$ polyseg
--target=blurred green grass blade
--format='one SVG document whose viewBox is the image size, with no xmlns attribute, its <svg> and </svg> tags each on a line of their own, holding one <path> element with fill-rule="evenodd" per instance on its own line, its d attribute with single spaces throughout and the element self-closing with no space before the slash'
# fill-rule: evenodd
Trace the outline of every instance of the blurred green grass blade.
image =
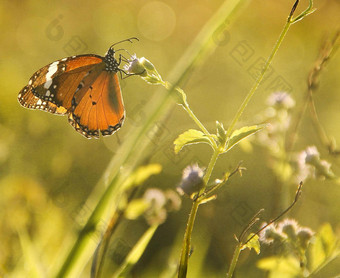
<svg viewBox="0 0 340 278">
<path fill-rule="evenodd" d="M 149 112 L 142 126 L 130 128 L 129 135 L 123 143 L 117 155 L 113 157 L 98 183 L 96 188 L 86 205 L 86 207 L 94 208 L 86 224 L 69 254 L 64 260 L 63 264 L 56 277 L 78 277 L 97 247 L 97 243 L 93 236 L 100 231 L 97 231 L 99 222 L 107 223 L 108 218 L 108 210 L 112 205 L 112 201 L 118 190 L 117 186 L 129 176 L 131 171 L 153 150 L 145 151 L 150 142 L 150 138 L 145 136 L 147 132 L 161 116 L 166 114 L 170 106 L 171 96 L 175 86 L 183 85 L 188 78 L 190 73 L 197 67 L 199 63 L 206 59 L 213 49 L 217 47 L 213 40 L 213 34 L 224 26 L 226 21 L 230 22 L 236 11 L 250 0 L 226 0 L 221 7 L 205 25 L 174 68 L 169 78 L 172 84 L 172 88 L 165 94 L 163 88 L 156 91 L 155 95 L 144 110 Z M 102 188 L 106 188 L 105 192 L 102 192 Z"/>
<path fill-rule="evenodd" d="M 39 255 L 38 255 L 34 245 L 26 232 L 27 231 L 20 231 L 18 233 L 21 245 L 23 252 L 23 259 L 25 266 L 25 273 L 30 276 L 28 277 L 37 278 L 46 277 L 46 271 L 45 271 L 41 261 L 39 259 Z"/>
<path fill-rule="evenodd" d="M 101 277 L 101 272 L 104 264 L 105 258 L 110 241 L 113 233 L 115 229 L 120 218 L 125 214 L 125 215 L 129 213 L 129 209 L 133 210 L 130 214 L 134 213 L 136 217 L 142 214 L 145 210 L 145 202 L 143 202 L 144 207 L 142 207 L 142 211 L 137 209 L 136 207 L 130 208 L 135 201 L 144 201 L 143 199 L 139 199 L 130 201 L 126 199 L 126 203 L 117 205 L 121 208 L 113 212 L 109 223 L 107 229 L 98 245 L 94 254 L 92 263 L 91 272 L 91 277 Z M 159 164 L 150 164 L 139 167 L 129 176 L 121 187 L 121 192 L 126 195 L 126 190 L 129 190 L 133 187 L 139 186 L 145 182 L 151 175 L 155 175 L 160 173 L 163 167 Z M 121 203 L 122 197 L 121 197 L 116 201 Z M 120 207 L 122 205 L 125 207 Z M 121 194 L 118 195 L 121 196 Z"/>
<path fill-rule="evenodd" d="M 118 271 L 117 270 L 113 276 L 114 277 L 125 277 L 131 269 L 138 261 L 144 252 L 149 243 L 152 238 L 158 227 L 158 225 L 154 225 L 148 228 L 148 229 L 139 240 L 132 249 L 121 266 Z"/>
<path fill-rule="evenodd" d="M 131 188 L 132 186 L 136 186 L 140 185 L 146 181 L 151 175 L 155 175 L 159 174 L 162 170 L 162 166 L 159 164 L 147 164 L 149 165 L 145 165 L 141 166 L 137 169 L 127 178 L 122 186 L 122 190 L 127 190 Z"/>
</svg>

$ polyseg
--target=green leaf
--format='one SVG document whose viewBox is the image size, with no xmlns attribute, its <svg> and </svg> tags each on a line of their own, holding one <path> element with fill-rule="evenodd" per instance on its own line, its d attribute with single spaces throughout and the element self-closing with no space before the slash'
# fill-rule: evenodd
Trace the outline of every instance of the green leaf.
<svg viewBox="0 0 340 278">
<path fill-rule="evenodd" d="M 287 257 L 277 256 L 272 256 L 274 257 L 269 257 L 262 259 L 257 262 L 257 267 L 261 269 L 269 272 L 267 277 L 272 278 L 293 278 L 300 277 L 301 273 L 300 263 L 299 260 L 295 257 L 291 256 Z"/>
<path fill-rule="evenodd" d="M 145 250 L 157 229 L 159 225 L 153 225 L 148 229 L 134 246 L 119 269 L 114 273 L 113 277 L 126 277 L 126 276 L 129 271 L 138 261 L 143 254 Z"/>
<path fill-rule="evenodd" d="M 226 152 L 229 150 L 241 141 L 249 136 L 254 134 L 259 131 L 267 127 L 267 124 L 261 124 L 263 125 L 246 126 L 234 131 L 230 137 L 227 145 L 224 152 Z"/>
<path fill-rule="evenodd" d="M 323 225 L 322 226 L 319 231 L 311 245 L 311 251 L 312 261 L 311 268 L 312 272 L 314 270 L 322 264 L 329 258 L 333 256 L 338 252 L 337 249 L 337 239 L 334 233 L 330 224 L 328 223 L 327 223 Z"/>
<path fill-rule="evenodd" d="M 251 240 L 244 245 L 243 246 L 241 250 L 245 250 L 243 249 L 248 248 L 249 250 L 254 249 L 254 250 L 258 255 L 260 252 L 260 247 L 259 236 L 257 235 L 255 235 Z M 252 234 L 249 234 L 248 238 L 246 239 L 248 239 L 254 235 L 254 233 L 250 233 Z"/>
<path fill-rule="evenodd" d="M 227 140 L 226 133 L 227 133 L 225 129 L 224 128 L 223 124 L 217 121 L 216 120 L 217 133 L 217 137 L 220 143 L 224 146 Z"/>
<path fill-rule="evenodd" d="M 141 199 L 136 199 L 131 201 L 125 211 L 124 214 L 126 218 L 132 220 L 136 219 L 141 215 L 149 208 L 150 204 L 144 199 L 140 198 Z"/>
<path fill-rule="evenodd" d="M 152 175 L 158 174 L 162 171 L 162 166 L 159 164 L 150 164 L 148 165 L 142 166 L 140 167 L 131 174 L 125 181 L 121 188 L 121 189 L 126 190 L 131 187 L 133 186 L 137 186 L 141 184 Z"/>
<path fill-rule="evenodd" d="M 211 140 L 202 132 L 197 130 L 191 129 L 188 130 L 181 134 L 176 138 L 174 142 L 175 146 L 175 152 L 176 154 L 186 145 L 201 143 L 206 143 L 210 145 L 211 145 Z"/>
</svg>

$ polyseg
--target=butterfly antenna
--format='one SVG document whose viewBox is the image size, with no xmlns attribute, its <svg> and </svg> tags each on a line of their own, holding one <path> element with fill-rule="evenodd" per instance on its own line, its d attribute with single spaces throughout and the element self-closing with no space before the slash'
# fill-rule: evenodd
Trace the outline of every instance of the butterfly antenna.
<svg viewBox="0 0 340 278">
<path fill-rule="evenodd" d="M 131 43 L 133 43 L 133 40 L 135 40 L 139 41 L 140 40 L 136 37 L 130 37 L 132 38 L 125 39 L 121 41 L 117 42 L 112 45 L 111 45 L 110 49 L 111 48 L 116 45 L 127 41 Z"/>
<path fill-rule="evenodd" d="M 132 56 L 126 49 L 117 49 L 119 50 L 115 50 L 115 52 L 121 51 L 125 51 L 130 57 L 131 58 L 133 58 L 133 54 Z M 122 57 L 126 59 L 123 55 Z"/>
</svg>

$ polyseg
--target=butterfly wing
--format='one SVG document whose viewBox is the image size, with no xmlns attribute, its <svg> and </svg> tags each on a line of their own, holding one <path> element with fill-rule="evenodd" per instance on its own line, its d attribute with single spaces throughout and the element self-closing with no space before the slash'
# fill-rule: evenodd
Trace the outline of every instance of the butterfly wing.
<svg viewBox="0 0 340 278">
<path fill-rule="evenodd" d="M 63 115 L 68 114 L 70 124 L 80 133 L 87 138 L 99 138 L 99 130 L 104 136 L 110 135 L 120 128 L 124 121 L 125 113 L 117 72 L 113 70 L 107 70 L 107 65 L 101 56 L 93 55 L 80 55 L 62 59 L 52 63 L 38 70 L 30 79 L 28 85 L 23 88 L 18 95 L 18 99 L 21 105 L 27 108 L 34 109 L 38 109 L 55 114 Z"/>
<path fill-rule="evenodd" d="M 71 107 L 71 103 L 74 93 L 84 77 L 95 67 L 99 64 L 104 64 L 102 57 L 95 55 L 79 55 L 56 61 L 42 68 L 33 74 L 28 83 L 20 92 L 18 96 L 18 100 L 21 105 L 27 108 L 34 109 L 38 109 L 56 114 L 66 114 Z"/>
<path fill-rule="evenodd" d="M 122 126 L 125 115 L 125 111 L 118 78 L 116 73 L 103 70 L 97 69 L 86 78 L 84 80 L 84 86 L 75 93 L 72 103 L 71 113 L 69 115 L 69 122 L 75 129 L 87 138 L 96 137 L 99 137 L 99 130 L 103 136 L 110 135 L 112 134 Z M 96 76 L 94 81 L 92 81 L 91 75 Z"/>
</svg>

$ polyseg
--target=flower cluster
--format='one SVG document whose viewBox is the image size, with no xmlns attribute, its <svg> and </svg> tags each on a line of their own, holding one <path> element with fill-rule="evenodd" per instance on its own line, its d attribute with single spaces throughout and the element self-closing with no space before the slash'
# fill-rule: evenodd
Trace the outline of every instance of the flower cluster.
<svg viewBox="0 0 340 278">
<path fill-rule="evenodd" d="M 145 218 L 150 225 L 158 224 L 158 225 L 162 223 L 166 220 L 168 212 L 175 211 L 179 210 L 181 203 L 181 199 L 175 191 L 171 190 L 167 190 L 163 192 L 162 190 L 155 188 L 150 188 L 144 193 L 143 200 L 149 205 L 144 214 Z"/>
<path fill-rule="evenodd" d="M 312 230 L 306 227 L 299 226 L 297 222 L 293 219 L 286 219 L 276 225 L 272 224 L 268 226 L 263 230 L 261 232 L 259 236 L 260 241 L 267 244 L 277 243 L 287 245 L 294 249 L 299 249 L 296 251 L 305 251 L 314 234 Z M 267 224 L 265 223 L 262 225 L 264 226 Z"/>
<path fill-rule="evenodd" d="M 181 205 L 181 199 L 176 191 L 170 190 L 163 191 L 159 189 L 155 188 L 148 188 L 142 197 L 132 200 L 125 211 L 125 217 L 131 220 L 136 219 L 142 215 L 146 220 L 150 226 L 155 225 L 159 225 L 163 223 L 166 219 L 169 212 L 179 210 Z"/>
<path fill-rule="evenodd" d="M 290 109 L 295 106 L 295 101 L 288 93 L 284 92 L 275 92 L 269 96 L 267 102 L 268 106 L 264 113 L 258 116 L 258 121 L 263 122 L 268 122 L 271 124 L 264 131 L 257 134 L 259 143 L 267 147 L 274 156 L 278 156 L 282 153 L 284 146 L 283 142 L 284 136 L 290 125 L 291 121 Z"/>
<path fill-rule="evenodd" d="M 310 146 L 298 154 L 296 159 L 297 165 L 297 179 L 301 181 L 306 179 L 309 177 L 314 177 L 322 179 L 332 179 L 336 178 L 334 174 L 331 169 L 331 164 L 326 161 L 321 159 L 318 151 L 315 146 Z"/>
</svg>

